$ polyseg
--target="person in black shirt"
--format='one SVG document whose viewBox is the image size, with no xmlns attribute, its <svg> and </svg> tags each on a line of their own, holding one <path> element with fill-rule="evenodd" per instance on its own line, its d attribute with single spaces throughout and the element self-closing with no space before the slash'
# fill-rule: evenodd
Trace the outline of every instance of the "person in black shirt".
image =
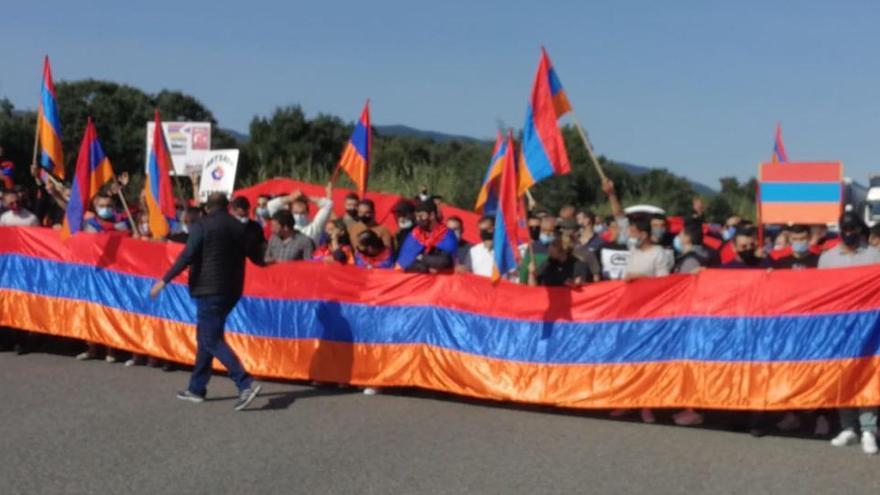
<svg viewBox="0 0 880 495">
<path fill-rule="evenodd" d="M 197 306 L 197 325 L 196 330 L 197 350 L 195 363 L 188 389 L 177 393 L 178 399 L 199 403 L 204 401 L 212 371 L 211 364 L 215 357 L 227 368 L 229 377 L 235 382 L 240 394 L 233 409 L 240 411 L 247 407 L 259 393 L 261 387 L 253 384 L 253 378 L 246 372 L 235 354 L 225 341 L 224 330 L 227 316 L 235 306 L 243 293 L 245 270 L 245 257 L 260 265 L 264 264 L 260 243 L 243 224 L 227 213 L 228 199 L 221 193 L 214 193 L 209 198 L 207 204 L 208 217 L 190 227 L 186 246 L 165 276 L 152 287 L 149 295 L 154 298 L 178 275 L 189 266 L 189 291 Z"/>
<path fill-rule="evenodd" d="M 810 250 L 810 229 L 805 225 L 794 225 L 788 229 L 788 234 L 791 253 L 772 262 L 772 267 L 778 269 L 794 269 L 817 268 L 819 259 L 819 255 Z"/>
<path fill-rule="evenodd" d="M 572 255 L 570 243 L 566 243 L 563 239 L 556 239 L 548 245 L 548 259 L 537 268 L 533 260 L 529 266 L 529 285 L 536 286 L 559 287 L 563 286 L 576 287 L 587 281 L 589 274 L 586 264 L 577 259 Z"/>
</svg>

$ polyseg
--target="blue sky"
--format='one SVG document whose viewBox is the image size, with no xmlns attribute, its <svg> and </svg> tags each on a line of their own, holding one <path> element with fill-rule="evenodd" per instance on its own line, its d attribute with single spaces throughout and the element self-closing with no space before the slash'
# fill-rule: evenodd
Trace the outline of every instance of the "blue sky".
<svg viewBox="0 0 880 495">
<path fill-rule="evenodd" d="M 254 114 L 268 114 L 276 106 L 299 102 L 311 116 L 322 111 L 355 120 L 366 97 L 372 98 L 374 124 L 396 124 L 479 137 L 492 137 L 498 121 L 519 129 L 542 43 L 547 48 L 571 100 L 599 153 L 629 163 L 663 167 L 716 187 L 719 176 L 754 176 L 757 163 L 770 157 L 775 123 L 781 120 L 790 160 L 843 159 L 847 174 L 865 183 L 869 173 L 880 172 L 880 65 L 877 51 L 880 1 L 702 1 L 534 2 L 506 1 L 384 2 L 161 2 L 43 2 L 9 2 L 3 7 L 4 41 L 0 46 L 0 93 L 21 108 L 35 108 L 42 54 L 50 54 L 56 79 L 100 78 L 128 83 L 152 92 L 168 87 L 195 95 L 213 110 L 221 125 L 245 132 Z"/>
</svg>

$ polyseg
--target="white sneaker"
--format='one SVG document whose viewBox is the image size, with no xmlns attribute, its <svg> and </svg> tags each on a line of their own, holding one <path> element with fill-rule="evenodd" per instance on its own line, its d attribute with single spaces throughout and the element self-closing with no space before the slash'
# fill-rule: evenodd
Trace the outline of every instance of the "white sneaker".
<svg viewBox="0 0 880 495">
<path fill-rule="evenodd" d="M 800 418 L 792 412 L 787 412 L 784 418 L 776 424 L 777 429 L 783 432 L 787 432 L 799 429 L 801 426 Z"/>
<path fill-rule="evenodd" d="M 653 424 L 656 420 L 654 415 L 651 409 L 643 408 L 640 412 L 641 418 L 643 423 L 649 424 Z"/>
<path fill-rule="evenodd" d="M 75 359 L 81 361 L 89 360 L 94 358 L 95 360 L 96 356 L 93 352 L 89 351 L 84 351 L 76 356 Z"/>
<path fill-rule="evenodd" d="M 878 447 L 875 434 L 871 432 L 862 432 L 861 443 L 862 449 L 865 454 L 872 455 L 876 455 L 878 452 Z"/>
<path fill-rule="evenodd" d="M 105 361 L 108 363 L 116 363 L 117 361 L 116 357 L 112 355 L 108 354 L 107 356 L 106 354 Z"/>
<path fill-rule="evenodd" d="M 831 445 L 837 447 L 843 447 L 854 444 L 858 441 L 858 437 L 854 431 L 850 429 L 845 429 L 839 433 L 836 437 L 831 440 Z"/>
<path fill-rule="evenodd" d="M 816 418 L 816 422 L 814 432 L 815 436 L 827 436 L 830 432 L 830 425 L 825 415 L 820 415 Z"/>
<path fill-rule="evenodd" d="M 688 408 L 673 415 L 673 421 L 680 426 L 695 426 L 703 424 L 703 416 L 692 409 Z"/>
<path fill-rule="evenodd" d="M 364 395 L 371 396 L 376 395 L 379 391 L 379 389 L 371 387 L 366 387 L 368 388 L 364 388 L 363 393 Z"/>
</svg>

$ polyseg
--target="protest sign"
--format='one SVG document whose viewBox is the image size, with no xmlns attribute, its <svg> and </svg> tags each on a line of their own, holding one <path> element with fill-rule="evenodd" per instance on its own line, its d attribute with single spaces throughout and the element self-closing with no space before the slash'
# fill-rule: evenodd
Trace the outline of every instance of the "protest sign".
<svg viewBox="0 0 880 495">
<path fill-rule="evenodd" d="M 207 154 L 210 150 L 211 136 L 211 122 L 163 122 L 162 126 L 172 159 L 173 165 L 172 175 L 185 176 L 202 169 Z M 147 122 L 146 135 L 147 150 L 151 149 L 153 136 L 154 122 Z M 149 153 L 146 153 L 146 159 L 149 160 Z"/>
<path fill-rule="evenodd" d="M 207 153 L 201 175 L 201 179 L 199 187 L 199 197 L 201 202 L 205 202 L 210 194 L 216 192 L 221 192 L 231 197 L 234 187 L 239 150 L 235 149 L 229 149 L 225 150 L 212 150 Z"/>
</svg>

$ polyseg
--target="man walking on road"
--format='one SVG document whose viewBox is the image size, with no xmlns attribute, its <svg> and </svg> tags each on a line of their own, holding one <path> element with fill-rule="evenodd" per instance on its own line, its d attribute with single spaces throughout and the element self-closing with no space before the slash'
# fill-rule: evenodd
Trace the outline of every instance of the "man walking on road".
<svg viewBox="0 0 880 495">
<path fill-rule="evenodd" d="M 212 194 L 207 201 L 207 216 L 191 227 L 186 246 L 165 276 L 152 287 L 150 294 L 154 299 L 178 275 L 186 268 L 190 266 L 189 291 L 197 306 L 197 350 L 195 363 L 188 389 L 177 393 L 178 399 L 199 403 L 204 401 L 212 371 L 211 364 L 215 357 L 224 365 L 239 391 L 239 397 L 234 407 L 237 412 L 245 409 L 254 399 L 260 391 L 260 386 L 253 383 L 253 378 L 246 372 L 235 354 L 224 340 L 225 319 L 237 303 L 243 292 L 246 256 L 259 265 L 263 265 L 262 239 L 256 238 L 243 224 L 228 213 L 228 199 L 222 194 Z"/>
</svg>

